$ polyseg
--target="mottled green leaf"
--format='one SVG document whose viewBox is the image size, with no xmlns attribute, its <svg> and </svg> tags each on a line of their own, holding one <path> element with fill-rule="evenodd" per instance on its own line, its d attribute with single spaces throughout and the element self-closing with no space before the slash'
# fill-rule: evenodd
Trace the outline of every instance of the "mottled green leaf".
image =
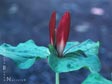
<svg viewBox="0 0 112 84">
<path fill-rule="evenodd" d="M 65 48 L 64 53 L 66 52 L 67 53 L 73 52 L 78 50 L 82 50 L 87 56 L 96 55 L 98 55 L 99 46 L 99 42 L 95 42 L 89 39 L 90 40 L 87 40 L 81 43 L 77 42 L 67 42 L 67 44 Z"/>
<path fill-rule="evenodd" d="M 74 44 L 75 44 L 75 47 L 73 47 L 71 46 L 72 45 L 72 42 L 69 44 L 70 45 L 70 47 L 67 45 L 66 49 L 67 48 L 66 51 L 64 52 L 64 56 L 63 57 L 58 57 L 58 55 L 56 51 L 52 45 L 49 46 L 50 53 L 51 53 L 50 56 L 48 57 L 48 61 L 50 66 L 55 72 L 61 73 L 61 72 L 69 72 L 69 71 L 78 70 L 82 68 L 85 67 L 85 68 L 88 68 L 91 72 L 97 72 L 100 71 L 101 66 L 100 66 L 100 62 L 97 55 L 98 54 L 99 43 L 96 43 L 90 40 L 88 40 L 80 44 L 77 42 L 77 43 L 73 43 L 73 46 L 74 46 Z M 76 44 L 78 44 L 77 46 Z"/>
<path fill-rule="evenodd" d="M 66 47 L 65 45 L 64 53 L 72 52 L 71 49 L 74 48 L 80 44 L 81 43 L 74 41 L 76 42 L 67 42 Z M 76 51 L 75 49 L 74 51 Z"/>
<path fill-rule="evenodd" d="M 91 73 L 87 78 L 82 84 L 112 84 L 112 81 L 108 80 L 100 75 L 99 73 Z"/>
<path fill-rule="evenodd" d="M 49 52 L 48 48 L 44 47 L 38 46 L 31 40 L 27 41 L 25 43 L 21 43 L 15 47 L 5 43 L 0 46 L 0 54 L 6 57 L 10 58 L 15 61 L 15 62 L 19 68 L 24 69 L 26 69 L 33 65 L 33 63 L 34 63 L 36 59 L 43 58 L 47 58 L 48 55 L 49 57 Z"/>
</svg>

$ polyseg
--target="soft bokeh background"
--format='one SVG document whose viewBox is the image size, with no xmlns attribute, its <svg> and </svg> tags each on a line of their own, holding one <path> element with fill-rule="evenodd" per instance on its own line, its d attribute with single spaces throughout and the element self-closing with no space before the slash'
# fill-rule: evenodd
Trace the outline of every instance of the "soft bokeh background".
<svg viewBox="0 0 112 84">
<path fill-rule="evenodd" d="M 52 12 L 52 11 L 56 10 L 57 14 L 57 23 L 58 23 L 61 17 L 66 10 L 70 11 L 71 13 L 71 22 L 72 22 L 71 26 L 71 30 L 70 34 L 69 41 L 79 41 L 81 42 L 87 39 L 91 39 L 95 41 L 100 41 L 101 44 L 100 49 L 99 55 L 102 65 L 102 69 L 100 73 L 105 77 L 108 79 L 112 79 L 111 77 L 112 67 L 112 0 L 0 0 L 0 44 L 5 43 L 3 42 L 8 43 L 14 46 L 21 42 L 24 42 L 30 39 L 33 39 L 36 43 L 38 45 L 42 45 L 47 46 L 49 43 L 49 34 L 48 25 L 50 16 Z M 14 63 L 11 59 L 6 58 L 7 71 L 6 76 L 10 76 L 14 79 L 24 79 L 25 77 L 26 81 L 24 82 L 15 82 L 17 81 L 9 82 L 3 82 L 3 74 L 2 69 L 3 61 L 3 57 L 0 57 L 0 84 L 54 84 L 55 79 L 55 75 L 54 73 L 49 67 L 46 60 L 41 60 L 35 63 L 30 69 L 26 70 L 22 70 L 17 68 Z M 80 70 L 67 73 L 62 73 L 60 78 L 61 80 L 61 84 L 81 84 L 82 81 L 86 78 L 88 74 L 88 70 L 82 69 Z"/>
</svg>

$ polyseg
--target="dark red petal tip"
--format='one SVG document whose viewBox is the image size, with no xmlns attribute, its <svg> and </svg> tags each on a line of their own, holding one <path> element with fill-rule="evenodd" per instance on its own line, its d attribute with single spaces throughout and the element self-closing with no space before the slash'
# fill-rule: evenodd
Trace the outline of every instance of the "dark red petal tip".
<svg viewBox="0 0 112 84">
<path fill-rule="evenodd" d="M 68 39 L 70 28 L 70 13 L 69 12 L 65 12 L 60 21 L 58 27 L 56 37 L 56 43 L 57 49 L 60 54 L 61 55 L 63 51 L 65 46 Z"/>
<path fill-rule="evenodd" d="M 50 42 L 53 46 L 54 45 L 55 33 L 56 21 L 56 12 L 54 11 L 51 16 L 49 24 L 49 28 L 50 38 Z"/>
</svg>

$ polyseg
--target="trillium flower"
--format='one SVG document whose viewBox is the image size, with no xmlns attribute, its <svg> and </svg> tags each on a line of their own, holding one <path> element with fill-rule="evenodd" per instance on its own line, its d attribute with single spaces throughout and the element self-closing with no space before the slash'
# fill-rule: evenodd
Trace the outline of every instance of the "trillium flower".
<svg viewBox="0 0 112 84">
<path fill-rule="evenodd" d="M 0 56 L 2 56 L 2 55 L 9 58 L 13 60 L 19 68 L 23 69 L 27 69 L 31 67 L 35 62 L 36 61 L 40 59 L 47 59 L 48 61 L 48 63 L 53 71 L 56 72 L 60 73 L 63 72 L 67 72 L 71 71 L 78 70 L 81 68 L 87 67 L 91 72 L 96 72 L 100 71 L 100 62 L 97 55 L 98 55 L 99 43 L 100 42 L 95 42 L 91 40 L 87 40 L 81 43 L 79 42 L 67 42 L 69 34 L 70 28 L 70 14 L 69 12 L 65 12 L 60 21 L 56 29 L 56 12 L 53 12 L 51 16 L 51 18 L 49 23 L 50 39 L 50 44 L 48 47 L 40 46 L 36 45 L 36 44 L 33 40 L 29 40 L 16 46 L 12 46 L 8 44 L 4 43 L 0 45 Z"/>
<path fill-rule="evenodd" d="M 48 62 L 53 71 L 60 73 L 63 72 L 67 72 L 80 69 L 80 68 L 84 67 L 88 67 L 88 69 L 92 72 L 96 72 L 100 70 L 100 63 L 98 57 L 97 57 L 99 45 L 99 42 L 96 43 L 91 40 L 87 40 L 87 41 L 81 43 L 77 42 L 67 42 L 69 36 L 70 26 L 70 13 L 68 11 L 64 13 L 64 14 L 61 19 L 57 27 L 56 26 L 56 12 L 54 11 L 51 16 L 49 24 L 50 39 L 50 43 L 49 47 L 50 55 L 48 57 Z M 92 61 L 88 61 L 91 60 L 94 58 L 94 60 Z"/>
<path fill-rule="evenodd" d="M 60 57 L 61 56 L 63 55 L 63 51 L 65 47 L 66 43 L 68 39 L 70 28 L 70 13 L 69 12 L 65 12 L 65 13 L 62 17 L 56 30 L 56 12 L 53 12 L 51 16 L 50 22 L 49 23 L 50 37 L 50 42 L 56 49 Z"/>
</svg>

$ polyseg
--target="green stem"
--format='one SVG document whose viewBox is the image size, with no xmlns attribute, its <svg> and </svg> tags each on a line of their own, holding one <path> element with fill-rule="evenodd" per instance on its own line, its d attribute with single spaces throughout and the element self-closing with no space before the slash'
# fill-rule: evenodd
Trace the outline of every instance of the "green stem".
<svg viewBox="0 0 112 84">
<path fill-rule="evenodd" d="M 59 84 L 60 80 L 59 79 L 59 73 L 56 73 L 56 77 L 55 82 L 57 84 Z"/>
</svg>

